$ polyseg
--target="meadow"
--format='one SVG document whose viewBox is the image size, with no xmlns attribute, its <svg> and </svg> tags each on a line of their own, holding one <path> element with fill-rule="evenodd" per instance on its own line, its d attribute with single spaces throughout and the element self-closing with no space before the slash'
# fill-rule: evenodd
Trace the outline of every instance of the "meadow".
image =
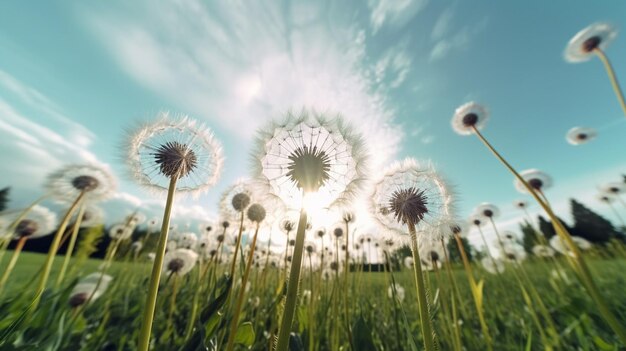
<svg viewBox="0 0 626 351">
<path fill-rule="evenodd" d="M 350 272 L 345 298 L 334 304 L 335 292 L 343 282 L 306 273 L 302 281 L 301 303 L 298 309 L 298 333 L 293 336 L 292 350 L 354 349 L 359 350 L 422 350 L 414 288 L 410 288 L 413 283 L 410 269 L 403 267 L 398 272 Z M 2 347 L 8 350 L 46 349 L 51 350 L 131 350 L 135 348 L 141 313 L 142 294 L 150 267 L 148 262 L 119 262 L 111 266 L 109 273 L 115 277 L 108 290 L 97 302 L 80 311 L 69 305 L 69 294 L 76 278 L 95 271 L 103 261 L 90 259 L 76 269 L 66 287 L 43 297 L 41 309 L 34 314 L 28 326 L 22 327 L 18 345 Z M 170 281 L 160 288 L 163 299 L 158 307 L 154 328 L 155 338 L 154 350 L 190 350 L 219 349 L 230 319 L 228 309 L 217 312 L 233 301 L 220 300 L 219 296 L 224 282 L 217 278 L 217 289 L 211 289 L 208 284 L 198 284 L 196 272 L 191 272 L 180 281 L 174 298 L 174 283 Z M 524 263 L 524 268 L 548 307 L 558 332 L 558 350 L 620 350 L 619 343 L 607 329 L 571 273 L 564 270 L 563 281 L 552 273 L 550 262 L 534 259 Z M 466 277 L 462 265 L 452 264 L 450 277 L 444 270 L 430 272 L 426 277 L 431 293 L 429 297 L 440 349 L 453 351 L 456 332 L 465 349 L 476 350 L 485 348 Z M 493 348 L 497 350 L 542 350 L 540 331 L 521 293 L 512 289 L 513 273 L 508 270 L 500 275 L 490 274 L 476 266 L 477 276 L 484 281 L 485 316 L 494 340 Z M 273 342 L 269 327 L 276 324 L 280 315 L 281 269 L 269 268 L 268 272 L 254 271 L 242 319 L 246 324 L 245 332 L 239 332 L 240 349 L 268 350 Z M 590 252 L 590 264 L 604 293 L 624 323 L 626 314 L 626 301 L 624 293 L 626 259 L 604 257 L 603 252 Z M 29 278 L 35 276 L 46 258 L 42 254 L 24 253 L 13 279 L 5 288 L 4 297 L 18 298 L 8 308 L 5 301 L 2 328 L 6 331 L 8 321 L 23 310 L 29 301 Z M 196 301 L 199 314 L 198 328 L 202 331 L 184 335 Z M 352 345 L 347 341 L 346 318 L 352 325 Z M 389 294 L 390 281 L 396 282 L 401 293 Z M 51 277 L 56 277 L 61 260 L 57 258 Z M 460 295 L 455 294 L 448 278 L 453 278 Z M 343 314 L 343 303 L 348 303 L 348 316 Z M 225 270 L 225 266 L 218 266 L 217 277 Z M 555 264 L 566 263 L 560 259 Z"/>
<path fill-rule="evenodd" d="M 0 350 L 309 350 L 429 350 L 620 350 L 626 347 L 626 299 L 622 289 L 626 280 L 626 228 L 620 215 L 626 208 L 626 176 L 615 174 L 615 180 L 598 186 L 597 199 L 609 207 L 622 226 L 617 226 L 572 198 L 572 225 L 562 220 L 551 202 L 553 177 L 539 169 L 517 170 L 483 132 L 491 114 L 485 105 L 469 101 L 452 112 L 451 127 L 458 135 L 471 136 L 509 172 L 516 190 L 527 197 L 514 203 L 522 235 L 504 230 L 499 206 L 481 202 L 466 220 L 456 213 L 459 194 L 431 162 L 408 157 L 390 163 L 381 171 L 369 168 L 373 150 L 365 137 L 338 112 L 321 112 L 309 107 L 294 108 L 257 130 L 247 177 L 231 180 L 217 204 L 219 215 L 196 224 L 176 211 L 178 197 L 195 199 L 218 183 L 225 163 L 222 145 L 210 128 L 185 115 L 160 112 L 155 119 L 130 130 L 121 148 L 130 179 L 161 199 L 163 217 L 147 218 L 141 205 L 123 216 L 106 216 L 98 204 L 117 196 L 117 177 L 108 166 L 95 163 L 68 164 L 47 174 L 42 195 L 25 208 L 6 208 L 9 188 L 0 191 L 0 312 Z M 567 45 L 564 55 L 569 62 L 581 62 L 596 57 L 603 62 L 624 114 L 626 103 L 605 51 L 616 32 L 612 26 L 598 22 L 578 33 Z M 572 146 L 588 143 L 598 135 L 593 129 L 573 128 L 565 137 Z M 467 238 L 470 230 L 479 234 L 482 246 L 477 251 Z M 527 211 L 532 202 L 541 211 L 536 222 Z M 26 252 L 35 239 L 45 255 Z M 52 200 L 62 208 L 54 211 L 43 205 Z"/>
</svg>

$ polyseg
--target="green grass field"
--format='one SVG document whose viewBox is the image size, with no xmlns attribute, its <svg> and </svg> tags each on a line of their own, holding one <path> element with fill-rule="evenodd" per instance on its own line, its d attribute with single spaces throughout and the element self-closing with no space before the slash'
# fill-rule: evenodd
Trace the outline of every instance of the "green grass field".
<svg viewBox="0 0 626 351">
<path fill-rule="evenodd" d="M 304 350 L 350 349 L 348 330 L 352 335 L 352 349 L 357 350 L 401 350 L 422 349 L 413 273 L 407 269 L 392 273 L 350 273 L 346 291 L 342 274 L 325 280 L 314 271 L 312 276 L 305 265 L 298 311 L 297 337 L 293 341 Z M 600 317 L 593 303 L 584 292 L 562 258 L 556 262 L 563 268 L 565 280 L 554 277 L 547 266 L 555 263 L 537 260 L 523 264 L 529 295 L 534 288 L 548 312 L 542 315 L 540 306 L 533 300 L 534 310 L 526 303 L 511 265 L 501 276 L 488 274 L 478 266 L 473 265 L 476 281 L 484 280 L 484 313 L 495 350 L 544 350 L 548 341 L 555 344 L 552 349 L 575 350 L 619 350 L 623 347 Z M 114 277 L 113 282 L 101 297 L 82 310 L 73 310 L 68 306 L 69 291 L 76 278 L 97 271 L 103 260 L 88 260 L 79 266 L 72 266 L 72 272 L 60 290 L 52 290 L 43 297 L 41 307 L 15 332 L 20 336 L 12 342 L 16 349 L 39 347 L 62 350 L 135 350 L 150 266 L 147 262 L 115 262 L 107 273 Z M 153 335 L 155 350 L 198 350 L 222 344 L 228 332 L 231 300 L 220 300 L 220 294 L 226 291 L 221 267 L 201 279 L 199 267 L 184 277 L 163 280 L 159 297 Z M 443 269 L 426 275 L 433 324 L 441 350 L 455 350 L 457 339 L 466 350 L 485 350 L 485 345 L 466 274 L 461 266 L 453 266 L 450 275 Z M 284 276 L 282 270 L 270 269 L 264 273 L 261 269 L 252 271 L 240 322 L 249 322 L 238 340 L 240 349 L 264 350 L 269 349 L 280 313 L 280 289 Z M 24 253 L 3 293 L 3 319 L 1 325 L 3 331 L 25 310 L 34 292 L 34 284 L 27 284 L 38 272 L 44 260 L 45 255 Z M 626 324 L 626 259 L 593 257 L 587 257 L 593 274 L 603 294 L 622 323 Z M 404 299 L 392 299 L 387 295 L 392 279 L 404 289 Z M 57 257 L 50 282 L 54 282 L 61 257 Z M 189 326 L 191 315 L 196 321 Z M 233 293 L 239 293 L 235 283 Z"/>
</svg>

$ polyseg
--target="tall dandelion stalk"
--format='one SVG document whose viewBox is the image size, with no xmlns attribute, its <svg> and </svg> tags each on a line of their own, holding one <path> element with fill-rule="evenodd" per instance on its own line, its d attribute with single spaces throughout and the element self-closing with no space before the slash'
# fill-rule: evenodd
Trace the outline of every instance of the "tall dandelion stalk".
<svg viewBox="0 0 626 351">
<path fill-rule="evenodd" d="M 127 146 L 127 157 L 132 173 L 141 185 L 160 192 L 167 191 L 167 195 L 160 234 L 154 259 L 145 306 L 144 307 L 138 347 L 139 351 L 147 351 L 150 346 L 152 326 L 169 231 L 171 214 L 175 195 L 178 193 L 195 195 L 207 190 L 217 182 L 222 168 L 222 154 L 221 145 L 207 128 L 186 117 L 171 119 L 168 113 L 161 113 L 157 122 L 144 126 L 132 135 Z"/>
<path fill-rule="evenodd" d="M 578 63 L 588 61 L 594 54 L 602 61 L 622 110 L 626 117 L 626 102 L 624 95 L 609 59 L 605 52 L 606 49 L 609 45 L 617 36 L 617 30 L 612 25 L 605 23 L 594 23 L 579 32 L 571 39 L 566 47 L 564 54 L 566 61 L 573 63 Z"/>
<path fill-rule="evenodd" d="M 303 109 L 299 115 L 288 113 L 284 121 L 270 123 L 267 128 L 260 130 L 257 143 L 258 149 L 253 158 L 258 181 L 267 193 L 280 199 L 290 208 L 299 208 L 300 212 L 289 274 L 283 314 L 281 319 L 276 347 L 276 351 L 284 351 L 288 349 L 291 331 L 296 308 L 307 221 L 306 203 L 322 207 L 347 204 L 362 183 L 365 173 L 361 138 L 353 133 L 340 116 L 335 116 L 331 119 L 317 113 Z"/>
<path fill-rule="evenodd" d="M 427 289 L 422 271 L 422 259 L 420 255 L 420 241 L 427 240 L 440 241 L 446 232 L 441 230 L 441 226 L 451 215 L 452 199 L 443 179 L 434 170 L 431 166 L 418 164 L 415 160 L 409 158 L 391 165 L 385 172 L 383 177 L 375 184 L 373 193 L 371 197 L 370 209 L 377 222 L 383 229 L 408 241 L 412 250 L 414 278 L 416 286 L 420 320 L 420 325 L 426 351 L 436 350 L 437 346 L 435 332 L 433 328 Z"/>
<path fill-rule="evenodd" d="M 480 131 L 484 126 L 489 117 L 487 111 L 483 106 L 470 102 L 460 107 L 456 110 L 452 120 L 452 128 L 461 135 L 468 135 L 475 134 L 479 139 L 493 154 L 513 175 L 518 189 L 523 189 L 533 197 L 546 213 L 551 221 L 556 233 L 572 252 L 571 256 L 567 256 L 570 263 L 576 272 L 579 279 L 598 308 L 600 314 L 622 342 L 626 344 L 626 330 L 616 317 L 600 292 L 582 255 L 580 250 L 565 227 L 557 217 L 550 205 L 543 191 L 545 184 L 546 177 L 540 172 L 532 170 L 523 175 L 513 168 L 504 158 L 487 140 Z"/>
</svg>

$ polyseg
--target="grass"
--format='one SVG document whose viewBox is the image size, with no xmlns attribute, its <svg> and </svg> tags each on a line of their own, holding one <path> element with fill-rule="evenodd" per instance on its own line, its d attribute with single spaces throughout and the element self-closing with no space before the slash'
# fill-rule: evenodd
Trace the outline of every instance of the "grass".
<svg viewBox="0 0 626 351">
<path fill-rule="evenodd" d="M 292 343 L 300 344 L 303 350 L 322 350 L 349 349 L 342 298 L 334 299 L 345 293 L 355 350 L 404 350 L 421 349 L 422 341 L 412 272 L 408 269 L 393 273 L 349 273 L 349 289 L 343 290 L 343 275 L 324 280 L 315 272 L 311 277 L 305 260 Z M 49 347 L 59 350 L 87 350 L 104 349 L 135 350 L 137 341 L 142 305 L 146 294 L 150 263 L 115 262 L 109 271 L 115 280 L 105 294 L 79 314 L 73 323 L 68 323 L 73 312 L 65 302 L 75 278 L 96 271 L 103 261 L 88 260 L 73 270 L 62 290 L 50 292 L 42 301 L 42 306 L 18 332 L 19 338 L 11 340 L 14 346 Z M 225 264 L 211 278 L 200 280 L 197 269 L 182 278 L 174 301 L 172 291 L 172 280 L 164 279 L 160 289 L 153 333 L 153 350 L 198 350 L 211 345 L 223 345 L 229 329 L 233 301 L 223 298 L 228 286 L 221 273 L 229 268 Z M 536 260 L 524 262 L 524 269 L 546 305 L 557 329 L 560 349 L 603 350 L 618 350 L 623 347 L 595 310 L 594 306 L 561 257 L 559 261 L 569 281 L 565 282 L 555 279 L 544 261 Z M 474 265 L 476 280 L 484 280 L 484 311 L 494 344 L 494 350 L 532 350 L 547 349 L 542 342 L 539 329 L 516 281 L 510 265 L 502 275 L 492 275 Z M 453 298 L 454 288 L 444 271 L 425 275 L 434 328 L 440 350 L 454 350 L 454 332 L 457 325 L 462 346 L 468 350 L 484 350 L 485 346 L 465 273 L 461 266 L 453 266 L 452 275 L 460 293 L 458 300 Z M 265 273 L 258 269 L 252 271 L 236 338 L 239 349 L 268 350 L 277 330 L 281 308 L 281 291 L 285 275 L 282 270 L 272 269 Z M 620 321 L 626 324 L 625 259 L 602 257 L 598 251 L 587 256 L 594 276 Z M 37 273 L 44 261 L 43 255 L 24 252 L 4 293 L 5 298 L 29 295 L 33 288 L 23 288 L 30 278 Z M 18 299 L 3 307 L 5 316 L 0 326 L 0 331 L 24 308 L 28 299 Z M 406 297 L 401 302 L 387 297 L 388 286 L 393 279 L 404 288 Z M 190 336 L 184 335 L 194 307 L 194 298 L 198 292 L 197 318 Z M 53 278 L 61 263 L 61 257 L 57 257 L 52 273 Z M 453 299 L 457 317 L 454 324 L 451 314 Z M 303 290 L 312 290 L 317 299 L 310 299 Z M 537 322 L 545 326 L 545 318 L 540 315 Z M 232 288 L 238 293 L 238 285 L 236 281 Z"/>
</svg>

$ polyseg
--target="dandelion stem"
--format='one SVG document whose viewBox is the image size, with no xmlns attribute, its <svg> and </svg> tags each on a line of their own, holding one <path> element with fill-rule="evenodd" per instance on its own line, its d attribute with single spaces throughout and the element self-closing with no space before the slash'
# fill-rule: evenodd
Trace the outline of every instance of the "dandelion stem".
<svg viewBox="0 0 626 351">
<path fill-rule="evenodd" d="M 544 210 L 550 219 L 557 234 L 568 246 L 574 257 L 567 256 L 576 272 L 578 277 L 590 296 L 596 304 L 600 313 L 605 321 L 617 335 L 622 343 L 626 344 L 626 329 L 622 326 L 609 307 L 604 298 L 599 291 L 593 279 L 579 248 L 572 239 L 570 234 L 555 214 L 550 206 L 540 197 L 538 193 L 495 149 L 474 126 L 473 131 L 483 143 L 523 185 Z"/>
<path fill-rule="evenodd" d="M 421 265 L 421 260 L 419 254 L 419 248 L 417 240 L 417 235 L 414 223 L 409 223 L 408 226 L 411 239 L 411 247 L 414 263 L 414 275 L 417 291 L 417 299 L 419 310 L 420 320 L 420 324 L 424 341 L 425 351 L 432 351 L 436 350 L 435 334 L 432 328 L 429 308 L 429 304 L 427 300 L 427 296 Z"/>
<path fill-rule="evenodd" d="M 492 351 L 492 343 L 487 324 L 484 317 L 484 313 L 482 307 L 482 292 L 478 291 L 479 287 L 474 278 L 470 262 L 465 251 L 460 235 L 454 234 L 455 239 L 461 255 L 464 266 L 469 282 L 471 290 L 473 296 L 483 335 L 487 344 L 487 349 Z"/>
<path fill-rule="evenodd" d="M 257 223 L 255 231 L 248 256 L 244 273 L 235 309 L 234 314 L 231 321 L 231 326 L 226 349 L 229 351 L 233 351 L 235 338 L 238 327 L 238 323 L 239 317 L 246 291 L 246 287 L 254 256 L 257 238 L 259 230 L 260 224 L 258 221 Z"/>
<path fill-rule="evenodd" d="M 600 59 L 603 63 L 611 82 L 614 91 L 618 99 L 622 109 L 626 116 L 626 102 L 622 91 L 619 83 L 612 66 L 608 58 L 604 52 L 599 48 L 595 48 L 593 51 Z"/>
<path fill-rule="evenodd" d="M 230 281 L 234 281 L 235 268 L 237 263 L 237 258 L 239 249 L 241 242 L 241 240 L 243 229 L 244 212 L 242 209 L 241 213 L 239 230 L 237 239 L 236 241 L 235 250 L 232 261 L 230 271 L 230 277 L 234 279 Z"/>
<path fill-rule="evenodd" d="M 302 259 L 305 232 L 307 221 L 307 215 L 305 210 L 302 206 L 300 213 L 300 216 L 297 230 L 295 247 L 293 253 L 289 277 L 285 307 L 281 321 L 278 338 L 275 350 L 278 351 L 287 351 L 288 349 L 291 330 L 296 308 L 298 289 Z"/>
<path fill-rule="evenodd" d="M 27 236 L 22 236 L 18 241 L 13 251 L 13 253 L 6 269 L 1 278 L 0 283 L 0 293 L 1 293 L 11 273 L 14 268 L 22 249 L 28 238 Z"/>
<path fill-rule="evenodd" d="M 143 315 L 142 326 L 140 332 L 138 348 L 141 351 L 149 351 L 151 331 L 153 321 L 162 269 L 169 230 L 170 218 L 178 177 L 173 175 L 170 180 L 167 197 L 157 249 L 155 253 L 155 258 L 153 264 L 148 293 Z"/>
<path fill-rule="evenodd" d="M 55 256 L 58 250 L 62 235 L 65 231 L 72 215 L 76 208 L 82 200 L 85 194 L 84 190 L 77 197 L 68 210 L 63 219 L 54 236 L 50 247 L 48 253 L 40 279 L 39 285 L 36 291 L 36 294 L 33 305 L 33 312 L 37 308 L 49 277 Z"/>
<path fill-rule="evenodd" d="M 83 215 L 84 215 L 86 205 L 82 204 L 79 209 L 73 228 L 69 244 L 68 245 L 65 256 L 64 261 L 58 276 L 57 277 L 55 288 L 59 288 L 62 283 L 70 261 L 75 245 L 78 235 Z"/>
</svg>

